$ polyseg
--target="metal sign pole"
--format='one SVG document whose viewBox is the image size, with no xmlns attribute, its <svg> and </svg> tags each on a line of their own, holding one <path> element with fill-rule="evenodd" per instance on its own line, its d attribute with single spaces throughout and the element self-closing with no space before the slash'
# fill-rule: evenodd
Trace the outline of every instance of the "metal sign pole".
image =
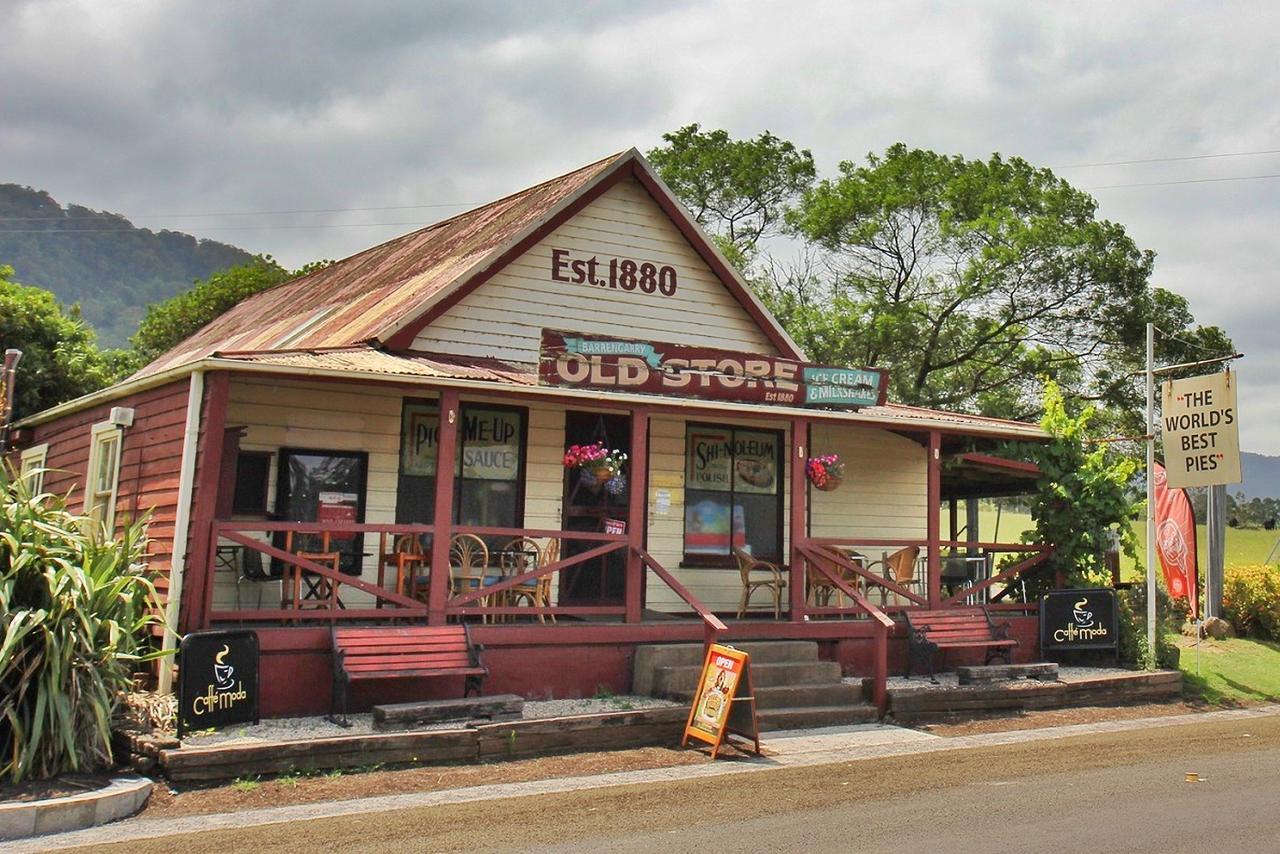
<svg viewBox="0 0 1280 854">
<path fill-rule="evenodd" d="M 1156 649 L 1156 585 L 1155 562 L 1155 528 L 1154 524 L 1155 500 L 1154 467 L 1155 437 L 1154 392 L 1154 324 L 1148 323 L 1146 327 L 1146 476 L 1147 498 L 1146 529 L 1147 597 L 1147 637 L 1149 654 L 1154 662 Z"/>
</svg>

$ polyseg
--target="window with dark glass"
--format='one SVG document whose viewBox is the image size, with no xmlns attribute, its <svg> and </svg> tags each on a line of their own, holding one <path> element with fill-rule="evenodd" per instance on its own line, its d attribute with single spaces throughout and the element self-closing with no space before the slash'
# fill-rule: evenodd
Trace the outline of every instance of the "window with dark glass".
<svg viewBox="0 0 1280 854">
<path fill-rule="evenodd" d="M 232 513 L 239 515 L 265 515 L 268 510 L 268 488 L 271 454 L 266 452 L 240 451 L 236 459 L 236 472 L 232 506 Z"/>
<path fill-rule="evenodd" d="M 463 404 L 454 472 L 453 518 L 460 526 L 519 527 L 523 524 L 523 493 L 526 416 L 524 409 L 483 404 Z M 406 400 L 402 414 L 401 447 L 396 516 L 397 522 L 426 524 L 432 522 L 438 457 L 439 409 L 435 402 Z"/>
<path fill-rule="evenodd" d="M 278 510 L 283 521 L 348 523 L 364 521 L 367 478 L 367 454 L 362 452 L 345 452 L 318 450 L 282 449 L 280 453 L 278 484 Z M 340 568 L 344 573 L 360 575 L 363 559 L 363 536 L 359 534 L 331 534 L 330 549 L 341 553 Z M 320 551 L 323 539 L 318 535 L 300 534 L 294 536 L 294 551 Z"/>
<path fill-rule="evenodd" d="M 751 429 L 737 429 L 692 423 L 687 426 L 685 488 L 684 563 L 691 565 L 730 565 L 734 548 L 741 548 L 759 559 L 778 560 L 781 552 L 783 503 L 781 487 L 783 476 L 781 450 L 784 438 L 780 432 Z"/>
</svg>

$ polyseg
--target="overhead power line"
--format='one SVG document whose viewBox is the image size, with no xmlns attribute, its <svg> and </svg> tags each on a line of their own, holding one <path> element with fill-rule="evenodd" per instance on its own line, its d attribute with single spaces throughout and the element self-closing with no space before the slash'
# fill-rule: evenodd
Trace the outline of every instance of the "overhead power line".
<svg viewBox="0 0 1280 854">
<path fill-rule="evenodd" d="M 1109 189 L 1165 186 L 1210 183 L 1273 179 L 1280 178 L 1280 174 L 1265 174 L 1263 175 L 1222 177 L 1211 178 L 1187 179 L 1167 181 L 1118 184 L 1079 188 L 1089 191 Z"/>
<path fill-rule="evenodd" d="M 1051 167 L 1056 170 L 1066 169 L 1103 167 L 1198 160 L 1280 154 L 1280 149 L 1242 152 L 1162 157 L 1119 161 L 1067 165 Z"/>
</svg>

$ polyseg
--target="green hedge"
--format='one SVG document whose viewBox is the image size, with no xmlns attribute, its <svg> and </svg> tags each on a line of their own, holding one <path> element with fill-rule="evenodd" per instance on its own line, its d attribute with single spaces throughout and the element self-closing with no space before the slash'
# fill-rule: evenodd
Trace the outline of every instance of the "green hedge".
<svg viewBox="0 0 1280 854">
<path fill-rule="evenodd" d="M 1268 565 L 1227 566 L 1223 580 L 1223 615 L 1233 626 L 1239 634 L 1263 639 L 1280 640 L 1280 567 Z"/>
</svg>

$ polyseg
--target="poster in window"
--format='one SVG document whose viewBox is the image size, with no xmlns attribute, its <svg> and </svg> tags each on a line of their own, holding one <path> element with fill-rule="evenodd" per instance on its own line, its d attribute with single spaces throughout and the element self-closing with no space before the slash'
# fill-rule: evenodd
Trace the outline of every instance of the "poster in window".
<svg viewBox="0 0 1280 854">
<path fill-rule="evenodd" d="M 692 429 L 688 435 L 686 471 L 686 489 L 730 492 L 732 484 L 731 478 L 733 469 L 733 432 L 729 430 L 719 430 L 708 428 Z"/>
<path fill-rule="evenodd" d="M 464 411 L 464 434 L 462 446 L 461 474 L 463 478 L 496 481 L 515 481 L 519 478 L 521 434 L 521 412 L 508 410 L 472 408 Z"/>
<path fill-rule="evenodd" d="M 359 497 L 357 493 L 349 493 L 329 491 L 321 491 L 318 496 L 317 513 L 316 521 L 320 523 L 355 523 L 358 519 L 358 509 Z M 348 541 L 354 538 L 354 532 L 336 532 L 330 535 L 333 541 Z"/>
<path fill-rule="evenodd" d="M 686 554 L 729 555 L 731 542 L 734 548 L 746 547 L 745 519 L 742 506 L 737 504 L 731 509 L 726 501 L 708 498 L 688 504 L 686 511 L 684 545 Z"/>
<path fill-rule="evenodd" d="M 773 494 L 777 492 L 777 477 L 778 439 L 776 433 L 737 431 L 734 435 L 734 488 L 736 493 Z"/>
<path fill-rule="evenodd" d="M 401 443 L 401 467 L 403 475 L 433 477 L 436 473 L 438 450 L 439 416 L 438 408 L 435 404 L 405 403 Z"/>
</svg>

